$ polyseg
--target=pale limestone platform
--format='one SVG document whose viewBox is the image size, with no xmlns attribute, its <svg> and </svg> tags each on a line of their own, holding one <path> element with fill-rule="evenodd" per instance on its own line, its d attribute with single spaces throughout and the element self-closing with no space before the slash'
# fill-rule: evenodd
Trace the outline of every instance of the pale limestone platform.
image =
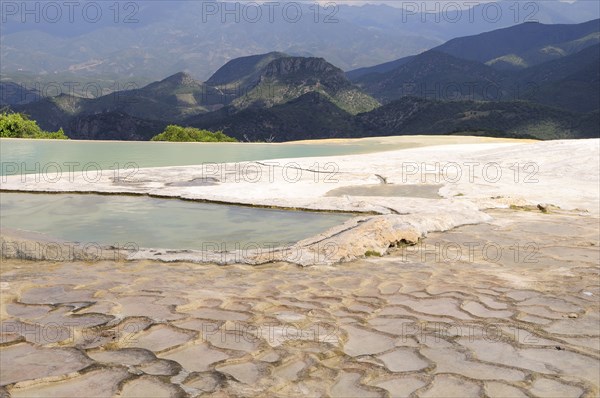
<svg viewBox="0 0 600 398">
<path fill-rule="evenodd" d="M 540 142 L 509 140 L 464 144 L 441 145 L 360 155 L 272 160 L 268 161 L 141 169 L 134 173 L 122 171 L 118 180 L 112 172 L 105 173 L 97 180 L 80 172 L 59 177 L 34 175 L 10 176 L 3 179 L 1 189 L 5 191 L 46 192 L 67 192 L 146 195 L 235 204 L 293 209 L 354 212 L 366 214 L 320 235 L 298 243 L 295 248 L 300 254 L 291 259 L 282 248 L 272 253 L 246 253 L 240 261 L 252 264 L 283 260 L 305 265 L 351 261 L 369 252 L 385 253 L 389 248 L 403 242 L 412 243 L 432 231 L 443 231 L 462 225 L 479 223 L 491 219 L 482 210 L 486 209 L 543 205 L 544 209 L 552 206 L 585 214 L 599 214 L 600 139 Z M 440 184 L 439 199 L 408 198 L 402 197 L 326 196 L 327 192 L 342 187 L 375 184 Z M 131 259 L 150 259 L 229 263 L 240 262 L 239 253 L 215 254 L 192 251 L 168 251 L 163 249 L 144 249 L 132 255 Z M 418 137 L 423 142 L 439 143 L 439 137 Z M 335 256 L 326 250 L 335 247 Z"/>
</svg>

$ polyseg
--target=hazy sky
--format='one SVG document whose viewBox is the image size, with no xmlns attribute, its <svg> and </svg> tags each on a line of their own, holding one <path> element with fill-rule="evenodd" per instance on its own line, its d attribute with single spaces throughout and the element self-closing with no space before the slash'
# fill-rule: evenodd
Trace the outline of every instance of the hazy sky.
<svg viewBox="0 0 600 398">
<path fill-rule="evenodd" d="M 493 2 L 498 0 L 413 0 L 415 1 L 407 0 L 318 0 L 314 1 L 310 0 L 301 0 L 299 1 L 314 2 L 325 4 L 329 3 L 359 5 L 370 4 L 384 4 L 396 7 L 401 7 L 403 3 L 438 3 L 443 6 L 446 3 L 455 3 L 462 7 L 468 8 L 477 3 Z M 599 0 L 533 0 L 536 1 L 572 3 L 578 1 L 591 1 L 598 2 Z M 501 1 L 510 1 L 508 0 L 499 0 Z M 520 0 L 513 0 L 516 1 Z"/>
</svg>

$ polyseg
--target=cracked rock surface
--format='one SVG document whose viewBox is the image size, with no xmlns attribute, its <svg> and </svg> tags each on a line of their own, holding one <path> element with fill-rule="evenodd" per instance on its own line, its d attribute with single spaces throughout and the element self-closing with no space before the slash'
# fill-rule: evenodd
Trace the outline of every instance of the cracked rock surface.
<svg viewBox="0 0 600 398">
<path fill-rule="evenodd" d="M 396 246 L 387 257 L 374 257 L 334 266 L 303 268 L 282 262 L 255 266 L 131 261 L 65 262 L 59 263 L 3 260 L 1 270 L 0 394 L 21 397 L 117 396 L 122 397 L 246 396 L 489 397 L 596 397 L 600 392 L 600 305 L 598 217 L 564 212 L 493 210 L 487 223 L 464 226 L 446 232 L 432 233 L 416 246 Z"/>
</svg>

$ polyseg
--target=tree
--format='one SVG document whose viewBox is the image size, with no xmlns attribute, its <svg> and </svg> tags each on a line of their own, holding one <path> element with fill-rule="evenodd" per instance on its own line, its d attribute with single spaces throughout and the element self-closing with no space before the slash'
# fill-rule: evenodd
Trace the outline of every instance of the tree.
<svg viewBox="0 0 600 398">
<path fill-rule="evenodd" d="M 191 127 L 185 127 L 174 125 L 169 125 L 163 132 L 153 137 L 151 141 L 187 142 L 237 142 L 236 139 L 228 136 L 221 131 L 212 132 L 207 130 L 203 130 Z"/>
<path fill-rule="evenodd" d="M 5 138 L 25 138 L 48 139 L 68 139 L 62 128 L 55 132 L 47 132 L 41 129 L 34 120 L 30 120 L 27 116 L 20 113 L 16 113 L 9 111 L 2 111 L 0 114 L 0 137 Z"/>
</svg>

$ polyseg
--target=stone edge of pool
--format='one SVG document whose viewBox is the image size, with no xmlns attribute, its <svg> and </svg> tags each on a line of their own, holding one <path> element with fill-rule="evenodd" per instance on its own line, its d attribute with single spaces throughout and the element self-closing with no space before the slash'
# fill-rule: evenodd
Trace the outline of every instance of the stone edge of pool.
<svg viewBox="0 0 600 398">
<path fill-rule="evenodd" d="M 6 228 L 0 233 L 1 254 L 2 259 L 12 259 L 65 262 L 74 261 L 122 261 L 153 260 L 172 262 L 212 263 L 221 265 L 238 264 L 259 265 L 274 262 L 286 262 L 303 266 L 320 265 L 329 265 L 351 261 L 368 256 L 384 256 L 391 247 L 415 244 L 430 232 L 448 230 L 461 225 L 474 224 L 491 220 L 490 216 L 473 208 L 464 207 L 449 211 L 445 214 L 403 215 L 396 214 L 357 216 L 324 232 L 298 242 L 292 246 L 273 248 L 264 248 L 221 252 L 213 251 L 148 248 L 121 248 L 108 245 L 89 245 L 85 246 L 39 233 Z"/>
</svg>

